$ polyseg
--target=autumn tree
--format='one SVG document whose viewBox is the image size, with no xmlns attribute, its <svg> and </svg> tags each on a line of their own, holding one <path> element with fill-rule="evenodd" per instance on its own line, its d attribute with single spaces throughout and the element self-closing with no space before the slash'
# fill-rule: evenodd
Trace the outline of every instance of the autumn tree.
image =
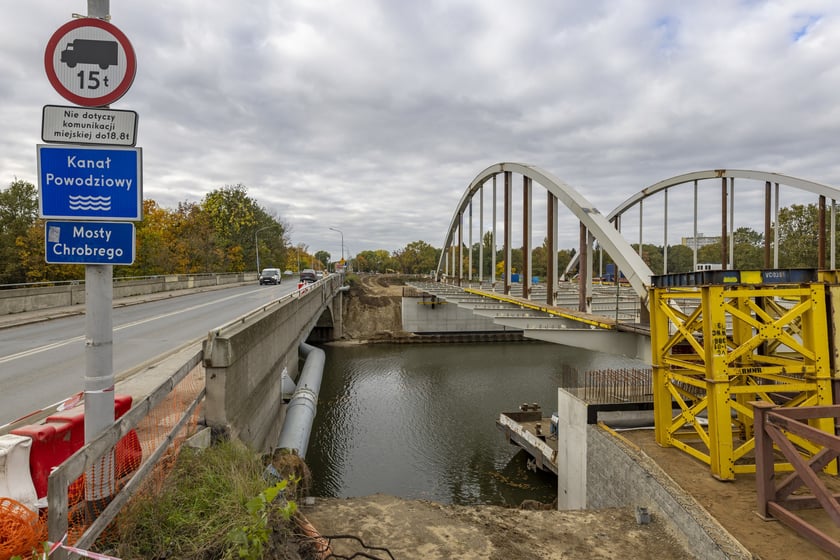
<svg viewBox="0 0 840 560">
<path fill-rule="evenodd" d="M 20 250 L 25 252 L 35 250 L 31 245 L 28 236 L 28 232 L 37 219 L 38 213 L 37 192 L 35 186 L 25 181 L 15 180 L 5 189 L 0 191 L 0 283 L 18 283 L 27 281 L 27 270 L 19 255 Z M 43 245 L 43 227 L 41 227 L 41 240 L 39 244 Z"/>
<path fill-rule="evenodd" d="M 256 268 L 256 243 L 260 243 L 260 254 L 263 261 L 279 267 L 285 264 L 288 226 L 278 219 L 272 216 L 253 199 L 248 196 L 246 187 L 239 184 L 217 189 L 207 194 L 201 202 L 202 210 L 206 213 L 215 235 L 216 246 L 220 249 L 223 259 L 221 265 L 224 270 L 239 272 Z M 273 228 L 261 238 L 256 233 L 263 228 Z"/>
<path fill-rule="evenodd" d="M 483 268 L 483 276 L 490 278 L 493 264 L 493 234 L 491 229 L 483 234 L 482 239 L 484 263 L 482 264 Z"/>
<path fill-rule="evenodd" d="M 664 258 L 662 248 L 655 245 L 642 243 L 642 249 L 641 258 L 654 274 L 662 274 L 664 269 Z M 638 243 L 632 244 L 634 250 L 638 255 Z"/>
<path fill-rule="evenodd" d="M 562 275 L 563 272 L 568 266 L 577 253 L 575 249 L 562 249 L 558 251 L 558 275 Z"/>
<path fill-rule="evenodd" d="M 171 214 L 168 210 L 159 206 L 154 200 L 146 199 L 143 203 L 143 217 L 141 221 L 135 224 L 135 263 L 126 267 L 120 267 L 114 272 L 115 276 L 142 276 L 168 274 L 175 273 L 175 259 L 173 253 L 173 233 Z"/>
<path fill-rule="evenodd" d="M 384 273 L 389 268 L 393 268 L 390 266 L 392 261 L 389 251 L 382 249 L 377 250 L 368 250 L 358 253 L 355 258 L 356 262 L 356 267 L 359 272 L 375 272 Z"/>
<path fill-rule="evenodd" d="M 207 194 L 201 203 L 181 202 L 175 210 L 168 210 L 150 199 L 143 200 L 143 219 L 135 224 L 135 262 L 131 265 L 114 267 L 114 276 L 132 276 L 212 272 L 240 272 L 255 268 L 257 241 L 261 258 L 272 266 L 283 267 L 289 255 L 286 246 L 290 227 L 247 195 L 247 190 L 242 184 L 218 189 Z M 44 221 L 37 217 L 37 192 L 33 184 L 16 180 L 6 189 L 0 190 L 0 283 L 15 283 L 44 281 L 75 280 L 84 278 L 84 265 L 46 264 L 44 250 Z"/>
<path fill-rule="evenodd" d="M 734 244 L 734 268 L 747 270 L 764 268 L 764 256 L 763 247 L 764 235 L 747 227 L 740 227 L 733 232 L 732 241 Z"/>
<path fill-rule="evenodd" d="M 684 244 L 668 246 L 667 259 L 667 273 L 683 273 L 692 271 L 694 264 L 693 260 L 694 258 L 693 249 Z"/>
<path fill-rule="evenodd" d="M 300 272 L 301 269 L 307 268 L 311 268 L 311 265 L 314 259 L 314 255 L 310 255 L 308 252 L 308 245 L 301 243 L 296 244 L 293 251 L 289 253 L 287 267 L 294 270 L 296 272 Z"/>
<path fill-rule="evenodd" d="M 393 259 L 399 263 L 399 270 L 404 273 L 413 274 L 427 273 L 435 269 L 440 255 L 440 251 L 424 241 L 420 240 L 409 243 L 402 249 L 398 250 L 393 253 Z M 477 253 L 474 253 L 474 259 L 477 259 Z"/>
<path fill-rule="evenodd" d="M 37 219 L 33 225 L 29 228 L 24 236 L 18 236 L 16 241 L 19 263 L 26 272 L 25 282 L 51 282 L 75 280 L 81 280 L 85 278 L 85 266 L 81 264 L 47 264 L 45 256 L 45 220 Z"/>
<path fill-rule="evenodd" d="M 531 252 L 531 267 L 532 275 L 542 278 L 547 277 L 548 265 L 548 240 L 546 238 L 541 246 L 534 247 Z"/>
<path fill-rule="evenodd" d="M 177 272 L 187 274 L 214 271 L 222 271 L 223 253 L 216 244 L 216 236 L 209 216 L 199 204 L 192 202 L 181 202 L 175 210 L 171 224 L 174 230 L 174 246 L 173 250 Z"/>
<path fill-rule="evenodd" d="M 733 244 L 734 262 L 733 269 L 759 269 L 764 267 L 763 252 L 763 235 L 747 227 L 741 227 L 736 229 L 729 242 Z M 721 242 L 700 247 L 697 252 L 697 263 L 721 263 Z M 729 261 L 729 252 L 724 260 Z"/>
<path fill-rule="evenodd" d="M 816 204 L 803 205 L 795 204 L 779 210 L 778 221 L 778 237 L 780 245 L 779 255 L 779 265 L 783 268 L 796 268 L 801 267 L 812 268 L 818 265 L 818 209 Z"/>
<path fill-rule="evenodd" d="M 321 264 L 321 268 L 324 270 L 327 270 L 331 258 L 331 254 L 324 250 L 318 250 L 314 255 L 314 259 Z"/>
</svg>

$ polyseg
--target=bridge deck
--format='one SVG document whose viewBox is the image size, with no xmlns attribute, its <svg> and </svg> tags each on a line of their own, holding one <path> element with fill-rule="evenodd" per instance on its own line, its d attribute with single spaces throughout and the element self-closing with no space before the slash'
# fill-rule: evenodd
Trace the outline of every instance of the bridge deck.
<svg viewBox="0 0 840 560">
<path fill-rule="evenodd" d="M 510 294 L 506 294 L 496 291 L 498 284 L 486 283 L 471 283 L 465 287 L 438 282 L 418 282 L 410 284 L 414 289 L 480 313 L 491 313 L 501 317 L 511 317 L 504 311 L 515 312 L 522 316 L 532 316 L 539 315 L 567 319 L 588 327 L 649 335 L 649 325 L 639 323 L 639 300 L 627 287 L 611 285 L 594 286 L 590 306 L 591 312 L 578 311 L 579 298 L 576 284 L 566 282 L 560 285 L 554 299 L 555 305 L 547 305 L 546 285 L 534 285 L 529 298 L 522 297 L 522 286 L 517 284 L 511 286 Z"/>
</svg>

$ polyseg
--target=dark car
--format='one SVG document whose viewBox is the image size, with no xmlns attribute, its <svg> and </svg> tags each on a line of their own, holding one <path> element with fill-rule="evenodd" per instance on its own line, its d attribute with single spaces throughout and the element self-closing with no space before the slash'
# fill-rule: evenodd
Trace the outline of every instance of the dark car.
<svg viewBox="0 0 840 560">
<path fill-rule="evenodd" d="M 319 279 L 315 270 L 311 269 L 305 269 L 300 272 L 300 281 L 304 283 L 314 283 Z"/>
<path fill-rule="evenodd" d="M 260 273 L 259 282 L 260 285 L 267 284 L 281 284 L 281 273 L 279 269 L 275 268 L 266 268 Z"/>
</svg>

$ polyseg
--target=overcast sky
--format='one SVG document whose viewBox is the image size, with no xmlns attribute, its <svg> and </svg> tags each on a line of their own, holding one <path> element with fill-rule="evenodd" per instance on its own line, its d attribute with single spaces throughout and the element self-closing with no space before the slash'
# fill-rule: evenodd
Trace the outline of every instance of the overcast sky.
<svg viewBox="0 0 840 560">
<path fill-rule="evenodd" d="M 348 254 L 378 247 L 392 251 L 420 239 L 439 248 L 460 197 L 473 178 L 488 165 L 510 160 L 538 165 L 577 189 L 604 214 L 642 188 L 678 174 L 716 168 L 752 169 L 782 173 L 840 187 L 840 3 L 835 0 L 757 1 L 661 1 L 627 0 L 582 2 L 486 0 L 406 1 L 366 0 L 255 0 L 244 2 L 110 0 L 111 21 L 131 40 L 138 58 L 137 76 L 129 92 L 111 107 L 139 112 L 138 146 L 143 148 L 144 196 L 172 209 L 181 201 L 199 201 L 210 190 L 241 183 L 260 204 L 292 226 L 291 242 L 340 255 L 340 229 Z M 44 50 L 53 31 L 87 8 L 86 1 L 29 0 L 6 5 L 0 42 L 0 183 L 4 187 L 16 178 L 36 183 L 36 144 L 40 142 L 41 106 L 70 104 L 55 92 L 44 74 Z M 800 193 L 801 203 L 816 201 Z"/>
</svg>

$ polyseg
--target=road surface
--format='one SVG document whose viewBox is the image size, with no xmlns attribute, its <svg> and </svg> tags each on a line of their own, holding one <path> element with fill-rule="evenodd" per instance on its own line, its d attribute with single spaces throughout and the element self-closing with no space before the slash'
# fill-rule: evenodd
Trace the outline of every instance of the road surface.
<svg viewBox="0 0 840 560">
<path fill-rule="evenodd" d="M 117 376 L 130 371 L 158 356 L 166 354 L 196 340 L 206 337 L 209 331 L 297 289 L 296 277 L 277 285 L 260 286 L 256 284 L 189 294 L 113 309 L 113 369 Z M 0 426 L 62 400 L 84 389 L 85 365 L 85 318 L 83 314 L 27 324 L 21 313 L 21 325 L 0 330 Z"/>
</svg>

